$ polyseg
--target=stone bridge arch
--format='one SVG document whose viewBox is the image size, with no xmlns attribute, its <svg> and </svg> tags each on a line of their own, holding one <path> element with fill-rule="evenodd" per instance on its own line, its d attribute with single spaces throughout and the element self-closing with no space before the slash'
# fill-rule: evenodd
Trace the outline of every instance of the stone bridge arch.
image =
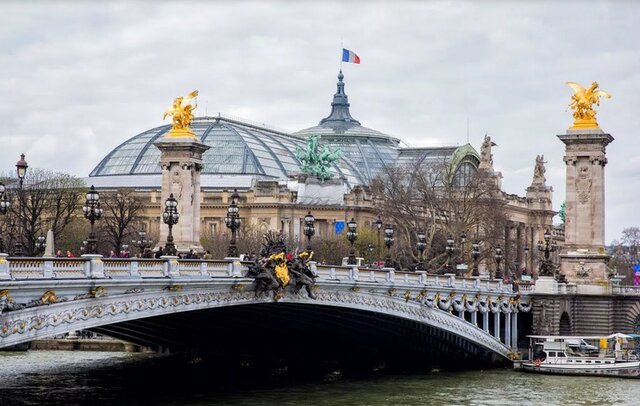
<svg viewBox="0 0 640 406">
<path fill-rule="evenodd" d="M 430 338 L 424 342 L 437 343 L 436 336 L 442 341 L 456 344 L 457 350 L 505 360 L 511 351 L 506 346 L 483 330 L 450 312 L 431 305 L 415 293 L 413 297 L 391 290 L 376 294 L 355 289 L 319 289 L 315 291 L 316 299 L 311 299 L 302 292 L 295 294 L 289 292 L 277 303 L 270 297 L 256 298 L 255 293 L 244 289 L 249 285 L 235 284 L 226 290 L 215 290 L 199 287 L 172 290 L 141 292 L 68 301 L 7 312 L 0 315 L 0 337 L 3 346 L 13 345 L 39 338 L 62 334 L 73 330 L 90 329 L 142 344 L 153 344 L 154 337 L 160 337 L 165 333 L 161 324 L 152 321 L 163 316 L 173 320 L 166 328 L 181 330 L 181 320 L 189 324 L 189 313 L 210 309 L 234 309 L 225 313 L 226 317 L 234 317 L 233 313 L 241 307 L 259 312 L 260 307 L 302 312 L 303 317 L 313 314 L 323 320 L 330 320 L 336 328 L 348 329 L 361 333 L 367 329 L 354 328 L 359 322 L 369 329 L 383 326 L 388 331 L 407 325 L 414 344 L 420 342 L 420 335 Z M 174 342 L 156 343 L 160 346 L 171 346 Z M 293 323 L 305 321 L 292 318 Z M 349 317 L 348 313 L 353 313 L 356 317 Z M 336 318 L 328 317 L 334 313 Z"/>
</svg>

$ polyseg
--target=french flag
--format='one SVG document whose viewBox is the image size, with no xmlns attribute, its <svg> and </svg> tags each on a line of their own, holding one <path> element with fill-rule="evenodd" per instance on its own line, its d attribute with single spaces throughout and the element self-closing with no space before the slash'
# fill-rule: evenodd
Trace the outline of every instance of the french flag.
<svg viewBox="0 0 640 406">
<path fill-rule="evenodd" d="M 344 62 L 348 62 L 358 64 L 360 64 L 360 59 L 358 55 L 351 51 L 343 48 L 342 61 Z"/>
</svg>

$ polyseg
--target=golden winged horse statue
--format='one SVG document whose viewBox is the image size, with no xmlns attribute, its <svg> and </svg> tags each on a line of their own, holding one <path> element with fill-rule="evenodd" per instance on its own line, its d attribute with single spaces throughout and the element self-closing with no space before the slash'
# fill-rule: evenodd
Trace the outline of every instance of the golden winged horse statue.
<svg viewBox="0 0 640 406">
<path fill-rule="evenodd" d="M 198 91 L 194 90 L 185 96 L 181 96 L 176 98 L 173 103 L 165 112 L 163 116 L 163 121 L 168 116 L 172 116 L 172 128 L 168 135 L 173 136 L 188 136 L 195 137 L 189 126 L 194 117 L 193 112 L 197 107 L 197 101 L 192 106 L 192 102 L 198 95 Z"/>
<path fill-rule="evenodd" d="M 569 129 L 592 128 L 599 128 L 595 117 L 597 112 L 593 109 L 593 104 L 600 106 L 600 97 L 611 98 L 611 95 L 601 90 L 598 90 L 598 82 L 593 82 L 590 87 L 586 89 L 578 83 L 572 82 L 565 82 L 574 92 L 571 98 L 571 102 L 566 109 L 571 108 L 573 112 L 574 121 L 573 126 Z"/>
</svg>

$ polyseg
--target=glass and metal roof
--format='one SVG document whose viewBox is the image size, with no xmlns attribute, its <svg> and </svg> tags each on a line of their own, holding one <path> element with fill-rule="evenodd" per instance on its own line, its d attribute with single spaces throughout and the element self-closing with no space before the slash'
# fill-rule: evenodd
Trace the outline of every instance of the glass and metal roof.
<svg viewBox="0 0 640 406">
<path fill-rule="evenodd" d="M 286 178 L 301 172 L 299 162 L 294 153 L 297 147 L 304 148 L 306 143 L 305 139 L 288 134 L 246 123 L 220 115 L 216 117 L 203 117 L 194 119 L 190 127 L 198 138 L 211 148 L 203 154 L 203 179 L 207 174 L 240 175 L 251 175 L 255 178 L 263 179 L 276 178 Z M 165 125 L 144 132 L 128 140 L 117 147 L 99 163 L 91 173 L 90 177 L 161 174 L 159 149 L 153 145 L 170 130 L 171 125 Z M 332 171 L 336 177 L 344 177 L 349 186 L 366 183 L 366 179 L 358 169 L 356 164 L 343 157 L 339 163 L 333 166 Z"/>
<path fill-rule="evenodd" d="M 401 148 L 399 139 L 363 126 L 350 114 L 348 98 L 344 90 L 344 74 L 340 71 L 337 84 L 337 90 L 333 97 L 330 114 L 317 125 L 292 134 L 243 120 L 222 115 L 196 118 L 191 122 L 191 128 L 199 139 L 211 148 L 203 154 L 202 186 L 206 188 L 233 187 L 248 188 L 255 179 L 282 179 L 301 173 L 300 164 L 294 153 L 297 146 L 304 149 L 308 136 L 318 135 L 321 144 L 342 150 L 342 158 L 332 168 L 333 176 L 345 179 L 348 187 L 370 184 L 373 179 L 382 174 L 391 166 L 421 163 L 445 159 L 457 168 L 464 160 L 476 167 L 480 157 L 471 146 L 430 148 Z M 151 187 L 160 184 L 160 151 L 154 144 L 170 130 L 171 125 L 163 125 L 137 135 L 118 146 L 103 159 L 90 174 L 90 182 L 107 187 Z"/>
</svg>

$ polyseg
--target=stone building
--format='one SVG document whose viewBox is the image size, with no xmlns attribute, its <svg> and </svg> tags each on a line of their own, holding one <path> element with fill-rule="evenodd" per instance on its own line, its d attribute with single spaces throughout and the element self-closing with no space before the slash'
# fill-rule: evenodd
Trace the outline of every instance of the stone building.
<svg viewBox="0 0 640 406">
<path fill-rule="evenodd" d="M 552 224 L 551 189 L 538 176 L 527 190 L 525 196 L 506 194 L 500 190 L 501 173 L 494 172 L 491 159 L 485 159 L 469 144 L 461 146 L 408 148 L 402 145 L 400 139 L 364 126 L 351 115 L 342 72 L 340 72 L 330 114 L 316 126 L 290 133 L 247 121 L 219 114 L 213 117 L 200 117 L 193 120 L 191 127 L 197 137 L 209 148 L 203 155 L 200 171 L 201 231 L 205 233 L 227 233 L 224 219 L 233 189 L 239 189 L 242 220 L 262 230 L 277 229 L 296 239 L 302 240 L 303 218 L 310 209 L 316 220 L 316 236 L 321 238 L 336 233 L 352 216 L 361 227 L 372 227 L 378 214 L 369 189 L 371 181 L 391 166 L 410 162 L 426 164 L 435 160 L 446 161 L 455 171 L 456 183 L 465 184 L 478 169 L 489 171 L 495 177 L 498 194 L 506 203 L 510 224 L 505 230 L 505 251 L 511 252 L 517 263 L 509 264 L 510 269 L 535 268 L 535 255 L 524 258 L 524 244 L 533 249 L 546 229 L 550 229 Z M 160 214 L 163 207 L 160 190 L 161 180 L 160 151 L 154 144 L 169 131 L 171 126 L 167 124 L 148 130 L 129 139 L 114 149 L 98 164 L 85 181 L 101 190 L 132 188 L 144 198 L 147 231 L 158 236 L 161 226 Z M 300 163 L 295 154 L 296 148 L 304 148 L 309 135 L 318 135 L 321 143 L 342 150 L 342 157 L 331 169 L 334 176 L 332 193 L 314 194 L 300 168 Z"/>
</svg>

